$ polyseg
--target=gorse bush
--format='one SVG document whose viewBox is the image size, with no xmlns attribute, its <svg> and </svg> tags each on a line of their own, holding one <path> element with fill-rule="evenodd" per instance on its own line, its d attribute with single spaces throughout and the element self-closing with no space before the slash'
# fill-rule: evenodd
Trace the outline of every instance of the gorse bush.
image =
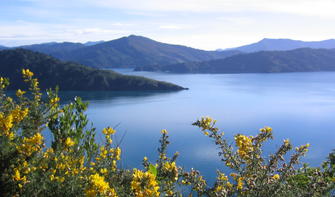
<svg viewBox="0 0 335 197">
<path fill-rule="evenodd" d="M 9 80 L 5 78 L 0 78 L 0 186 L 1 196 L 132 196 L 141 197 L 170 196 L 180 196 L 185 195 L 194 196 L 334 196 L 335 170 L 335 154 L 331 153 L 326 161 L 318 168 L 300 164 L 299 160 L 308 150 L 309 144 L 303 145 L 294 149 L 289 140 L 285 140 L 276 152 L 268 157 L 263 157 L 262 146 L 264 142 L 272 139 L 272 129 L 268 127 L 262 128 L 256 136 L 248 136 L 241 134 L 235 136 L 235 145 L 229 142 L 215 125 L 216 121 L 208 117 L 201 118 L 192 125 L 196 126 L 218 146 L 219 150 L 218 154 L 224 165 L 230 168 L 233 173 L 227 174 L 217 170 L 217 177 L 213 185 L 209 185 L 197 170 L 186 171 L 177 164 L 178 152 L 171 156 L 167 155 L 167 149 L 170 141 L 167 130 L 162 130 L 157 160 L 153 164 L 144 156 L 142 169 L 121 169 L 118 164 L 121 154 L 121 150 L 113 141 L 113 137 L 116 131 L 110 127 L 103 129 L 104 141 L 101 145 L 95 142 L 96 129 L 88 127 L 88 119 L 84 113 L 87 108 L 87 104 L 82 102 L 80 98 L 75 98 L 72 103 L 60 106 L 57 91 L 48 90 L 46 96 L 42 96 L 37 80 L 31 70 L 22 69 L 23 79 L 27 84 L 27 90 L 17 90 L 15 96 L 11 97 L 6 94 L 6 88 L 9 84 Z M 46 146 L 42 131 L 47 131 L 51 133 L 51 146 Z M 292 149 L 292 155 L 288 155 Z"/>
</svg>

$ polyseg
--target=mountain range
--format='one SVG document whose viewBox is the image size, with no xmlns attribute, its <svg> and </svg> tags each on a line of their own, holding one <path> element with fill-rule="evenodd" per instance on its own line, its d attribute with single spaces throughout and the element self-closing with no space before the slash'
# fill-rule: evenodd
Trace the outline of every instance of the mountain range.
<svg viewBox="0 0 335 197">
<path fill-rule="evenodd" d="M 179 45 L 175 45 L 158 42 L 148 38 L 140 36 L 132 35 L 109 41 L 102 41 L 82 43 L 76 43 L 68 42 L 58 43 L 54 42 L 22 46 L 18 47 L 47 54 L 65 61 L 73 61 L 88 66 L 98 68 L 135 68 L 135 70 L 175 72 L 182 73 L 212 73 L 219 72 L 223 73 L 250 72 L 289 72 L 312 71 L 328 71 L 333 66 L 334 62 L 331 56 L 335 47 L 335 40 L 331 39 L 322 41 L 307 42 L 303 41 L 287 39 L 264 39 L 259 42 L 230 49 L 215 51 L 209 51 L 201 50 Z"/>
<path fill-rule="evenodd" d="M 301 72 L 324 71 L 335 71 L 335 49 L 321 49 L 301 48 L 299 49 L 284 51 L 263 51 L 251 53 L 239 54 L 226 58 L 200 62 L 189 62 L 169 65 L 161 66 L 154 66 L 138 67 L 134 70 L 141 71 L 160 71 L 178 73 L 266 73 L 289 72 Z"/>
<path fill-rule="evenodd" d="M 235 50 L 240 51 L 246 53 L 262 51 L 283 51 L 296 49 L 301 48 L 319 48 L 330 49 L 335 48 L 335 39 L 332 39 L 320 41 L 304 41 L 288 39 L 271 39 L 265 38 L 258 42 L 234 48 L 228 49 L 226 50 Z"/>
<path fill-rule="evenodd" d="M 163 65 L 193 61 L 204 61 L 214 59 L 227 57 L 239 53 L 239 52 L 233 50 L 220 52 L 218 51 L 208 51 L 196 49 L 184 46 L 161 43 L 145 37 L 132 35 L 127 37 L 123 37 L 119 39 L 109 41 L 89 42 L 85 44 L 65 42 L 63 43 L 49 43 L 21 46 L 19 47 L 47 54 L 62 60 L 77 62 L 88 66 L 100 68 L 133 68 L 137 66 L 154 65 Z"/>
<path fill-rule="evenodd" d="M 170 83 L 153 80 L 142 77 L 124 75 L 108 70 L 101 70 L 89 67 L 73 62 L 64 62 L 50 56 L 41 53 L 23 49 L 14 49 L 10 50 L 4 50 L 0 51 L 0 76 L 9 78 L 11 82 L 9 89 L 27 88 L 25 83 L 23 83 L 21 72 L 22 68 L 27 68 L 31 70 L 39 80 L 41 89 L 53 88 L 57 86 L 62 90 L 81 90 L 85 91 L 90 90 L 98 91 L 115 90 L 181 90 L 185 88 Z"/>
</svg>

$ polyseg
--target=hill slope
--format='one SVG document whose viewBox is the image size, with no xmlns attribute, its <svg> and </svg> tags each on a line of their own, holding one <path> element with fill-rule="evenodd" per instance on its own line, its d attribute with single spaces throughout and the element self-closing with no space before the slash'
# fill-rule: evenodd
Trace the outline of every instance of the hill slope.
<svg viewBox="0 0 335 197">
<path fill-rule="evenodd" d="M 122 75 L 112 71 L 100 70 L 88 67 L 72 62 L 63 62 L 47 55 L 36 52 L 34 52 L 24 49 L 16 49 L 14 50 L 6 50 L 0 51 L 0 76 L 6 77 L 10 78 L 11 82 L 10 89 L 15 89 L 25 87 L 25 85 L 22 81 L 21 72 L 22 68 L 28 68 L 35 73 L 35 76 L 40 80 L 40 86 L 42 89 L 49 88 L 53 88 L 58 85 L 61 90 L 94 90 L 98 91 L 111 90 L 180 90 L 184 88 L 170 83 L 162 82 L 141 77 Z"/>
<path fill-rule="evenodd" d="M 314 48 L 318 49 L 319 48 L 330 49 L 335 48 L 335 40 L 333 39 L 326 40 L 320 41 L 303 41 L 287 39 L 264 39 L 260 41 L 259 42 L 248 45 L 242 46 L 235 48 L 232 49 L 247 53 L 261 51 L 272 51 L 277 50 L 281 51 L 290 50 L 301 48 Z"/>
<path fill-rule="evenodd" d="M 23 46 L 24 48 L 48 54 L 60 59 L 74 61 L 88 66 L 101 68 L 112 67 L 128 67 L 130 68 L 138 66 L 151 65 L 162 65 L 178 63 L 189 61 L 201 61 L 222 58 L 239 53 L 236 51 L 225 51 L 221 52 L 215 51 L 205 51 L 179 45 L 174 45 L 158 42 L 145 37 L 131 35 L 127 37 L 105 42 L 99 42 L 91 46 L 85 46 L 84 44 L 72 43 L 41 44 L 39 45 Z"/>
<path fill-rule="evenodd" d="M 317 49 L 303 48 L 289 51 L 266 51 L 244 54 L 235 55 L 227 58 L 201 62 L 190 62 L 170 65 L 151 67 L 139 67 L 134 70 L 140 71 L 142 70 L 151 71 L 160 71 L 180 73 L 261 73 L 284 72 L 300 72 L 323 71 L 335 71 L 335 49 Z"/>
<path fill-rule="evenodd" d="M 42 53 L 49 55 L 51 55 L 55 57 L 59 57 L 63 56 L 72 51 L 80 48 L 85 47 L 85 45 L 80 43 L 62 42 L 63 43 L 51 42 L 50 43 L 46 43 L 29 45 L 21 46 L 17 48 L 21 48 L 26 49 Z"/>
</svg>

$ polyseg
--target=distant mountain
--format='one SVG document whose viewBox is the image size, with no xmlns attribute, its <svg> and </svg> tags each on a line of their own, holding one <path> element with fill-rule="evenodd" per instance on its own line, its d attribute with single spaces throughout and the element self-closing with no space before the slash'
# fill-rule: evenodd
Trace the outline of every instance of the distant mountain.
<svg viewBox="0 0 335 197">
<path fill-rule="evenodd" d="M 301 72 L 324 71 L 335 71 L 335 49 L 320 49 L 303 48 L 287 51 L 264 51 L 252 53 L 240 54 L 222 59 L 213 60 L 201 62 L 190 62 L 161 66 L 150 66 L 138 67 L 134 70 L 141 71 L 159 71 L 179 73 L 266 73 L 289 72 Z"/>
<path fill-rule="evenodd" d="M 41 89 L 53 88 L 58 85 L 61 90 L 93 90 L 97 91 L 114 90 L 180 90 L 185 88 L 169 83 L 162 82 L 141 77 L 123 75 L 112 71 L 100 70 L 84 66 L 77 63 L 69 62 L 63 62 L 47 55 L 24 49 L 16 49 L 12 50 L 4 50 L 0 51 L 0 76 L 4 77 L 8 77 L 11 81 L 10 89 L 15 89 L 22 88 L 27 85 L 22 82 L 21 70 L 24 68 L 28 68 L 35 73 L 35 75 L 39 80 Z"/>
<path fill-rule="evenodd" d="M 7 49 L 7 47 L 0 45 L 0 50 Z"/>
<path fill-rule="evenodd" d="M 86 46 L 91 46 L 105 42 L 106 41 L 89 41 L 83 44 Z"/>
<path fill-rule="evenodd" d="M 221 52 L 215 51 L 206 51 L 178 45 L 167 44 L 155 41 L 145 37 L 131 35 L 130 36 L 110 41 L 98 43 L 90 46 L 85 46 L 88 44 L 72 43 L 60 43 L 23 46 L 24 48 L 48 54 L 62 60 L 73 61 L 93 67 L 103 68 L 110 67 L 133 67 L 147 65 L 162 65 L 178 63 L 189 61 L 202 61 L 227 57 L 239 53 L 236 51 L 225 51 Z"/>
<path fill-rule="evenodd" d="M 60 57 L 66 55 L 70 52 L 77 49 L 84 47 L 85 47 L 85 45 L 80 43 L 64 42 L 60 43 L 54 42 L 49 42 L 51 43 L 46 43 L 29 45 L 21 46 L 15 48 L 22 48 L 38 52 L 42 53 L 56 57 Z"/>
<path fill-rule="evenodd" d="M 303 41 L 287 39 L 268 39 L 266 38 L 256 43 L 251 44 L 230 49 L 228 50 L 236 50 L 247 53 L 261 51 L 273 51 L 277 50 L 281 51 L 290 50 L 301 48 L 314 48 L 318 49 L 319 48 L 330 49 L 335 48 L 335 39 L 331 39 L 322 41 Z M 220 48 L 218 51 L 222 51 Z"/>
</svg>

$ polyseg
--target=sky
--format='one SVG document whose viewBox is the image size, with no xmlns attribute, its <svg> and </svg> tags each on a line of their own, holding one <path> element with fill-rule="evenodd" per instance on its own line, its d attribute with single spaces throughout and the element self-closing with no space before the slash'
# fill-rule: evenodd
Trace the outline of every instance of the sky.
<svg viewBox="0 0 335 197">
<path fill-rule="evenodd" d="M 335 0 L 0 0 L 0 45 L 13 46 L 47 42 L 61 42 L 65 41 L 76 42 L 98 41 L 103 40 L 107 41 L 130 35 L 141 35 L 161 42 L 184 45 L 196 48 L 210 50 L 235 47 L 259 41 L 264 38 L 286 38 L 309 41 L 315 41 L 335 38 Z"/>
</svg>

